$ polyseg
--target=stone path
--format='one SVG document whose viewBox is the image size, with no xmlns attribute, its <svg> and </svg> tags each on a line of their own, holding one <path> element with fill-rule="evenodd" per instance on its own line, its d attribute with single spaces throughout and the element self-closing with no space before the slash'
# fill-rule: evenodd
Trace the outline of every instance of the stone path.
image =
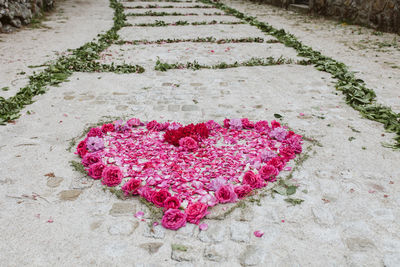
<svg viewBox="0 0 400 267">
<path fill-rule="evenodd" d="M 100 61 L 104 63 L 126 63 L 143 65 L 147 70 L 142 74 L 89 73 L 76 73 L 58 87 L 51 87 L 47 93 L 36 98 L 36 102 L 26 107 L 17 123 L 0 128 L 0 221 L 3 230 L 0 245 L 0 261 L 6 266 L 31 265 L 35 266 L 118 265 L 149 266 L 306 266 L 400 266 L 400 209 L 400 184 L 399 153 L 381 146 L 381 142 L 390 142 L 392 135 L 384 133 L 381 124 L 361 118 L 359 114 L 345 103 L 342 95 L 335 90 L 332 77 L 328 73 L 317 71 L 314 67 L 296 64 L 301 58 L 296 53 L 248 24 L 216 24 L 154 27 L 127 26 L 119 31 L 121 40 L 102 53 Z M 309 156 L 292 176 L 300 188 L 294 197 L 306 200 L 300 205 L 292 206 L 280 195 L 262 197 L 259 205 L 249 202 L 245 207 L 236 209 L 222 220 L 216 215 L 203 220 L 209 225 L 208 231 L 200 231 L 196 225 L 190 225 L 175 232 L 151 226 L 133 217 L 136 211 L 144 211 L 146 221 L 150 220 L 150 212 L 137 198 L 122 202 L 109 192 L 104 192 L 100 184 L 73 171 L 68 162 L 78 158 L 67 150 L 71 139 L 80 135 L 86 127 L 108 117 L 137 117 L 143 120 L 177 120 L 183 123 L 204 121 L 210 119 L 221 121 L 227 117 L 247 117 L 254 120 L 274 120 L 274 114 L 282 114 L 284 122 L 309 138 L 316 140 L 313 145 L 306 141 L 305 147 L 310 147 Z M 161 4 L 174 6 L 173 12 L 185 13 L 196 12 L 198 16 L 129 16 L 127 22 L 131 24 L 150 23 L 162 20 L 169 24 L 184 19 L 190 22 L 215 21 L 238 22 L 236 18 L 225 15 L 205 16 L 201 13 L 224 12 L 210 8 L 188 8 L 202 3 L 167 2 Z M 178 69 L 163 72 L 154 70 L 157 60 L 171 64 L 197 61 L 201 64 L 211 64 L 242 62 L 254 58 L 281 57 L 289 61 L 285 64 L 266 66 L 200 70 Z M 135 39 L 152 41 L 171 38 L 188 39 L 197 37 L 221 39 L 260 37 L 264 42 L 239 43 L 187 42 L 163 44 L 135 44 Z M 232 2 L 235 7 L 251 11 L 257 8 L 252 4 Z M 121 2 L 127 7 L 146 6 L 155 2 L 131 2 Z M 145 12 L 144 8 L 126 8 L 126 13 Z M 265 232 L 263 238 L 256 238 L 252 233 L 257 230 Z M 212 214 L 224 214 L 223 207 L 218 207 Z M 171 12 L 166 8 L 152 8 L 157 12 Z"/>
</svg>

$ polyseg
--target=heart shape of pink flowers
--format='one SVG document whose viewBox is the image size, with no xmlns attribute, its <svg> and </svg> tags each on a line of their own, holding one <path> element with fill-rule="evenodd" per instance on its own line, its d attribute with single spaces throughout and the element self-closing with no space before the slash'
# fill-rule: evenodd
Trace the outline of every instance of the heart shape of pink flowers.
<svg viewBox="0 0 400 267">
<path fill-rule="evenodd" d="M 232 203 L 251 195 L 256 189 L 265 187 L 269 182 L 275 182 L 277 176 L 296 155 L 302 152 L 302 137 L 282 126 L 276 120 L 269 123 L 265 121 L 252 122 L 246 118 L 240 119 L 225 119 L 222 126 L 213 120 L 203 123 L 185 125 L 175 122 L 160 123 L 154 120 L 143 124 L 137 117 L 124 122 L 120 120 L 91 129 L 84 140 L 79 143 L 76 153 L 82 158 L 82 162 L 90 177 L 100 180 L 106 186 L 121 189 L 126 196 L 139 195 L 163 210 L 162 225 L 166 228 L 176 230 L 188 223 L 199 224 L 200 220 L 209 213 L 208 208 L 219 204 Z"/>
</svg>

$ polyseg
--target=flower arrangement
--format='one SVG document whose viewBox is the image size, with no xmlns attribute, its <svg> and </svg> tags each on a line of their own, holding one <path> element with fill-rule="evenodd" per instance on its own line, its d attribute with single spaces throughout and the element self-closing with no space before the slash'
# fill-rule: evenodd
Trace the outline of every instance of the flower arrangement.
<svg viewBox="0 0 400 267">
<path fill-rule="evenodd" d="M 135 117 L 125 122 L 120 120 L 91 129 L 84 140 L 78 144 L 76 152 L 82 159 L 82 163 L 89 176 L 106 186 L 120 188 L 126 196 L 139 195 L 156 206 L 163 209 L 164 214 L 161 223 L 165 228 L 176 230 L 188 223 L 199 224 L 201 219 L 209 213 L 208 208 L 218 204 L 233 203 L 254 193 L 256 189 L 262 188 L 273 182 L 289 161 L 302 152 L 302 137 L 289 130 L 276 121 L 269 123 L 265 121 L 253 122 L 246 118 L 240 119 L 225 119 L 222 126 L 213 120 L 203 123 L 184 125 L 176 122 L 161 123 L 156 121 L 142 122 Z"/>
</svg>

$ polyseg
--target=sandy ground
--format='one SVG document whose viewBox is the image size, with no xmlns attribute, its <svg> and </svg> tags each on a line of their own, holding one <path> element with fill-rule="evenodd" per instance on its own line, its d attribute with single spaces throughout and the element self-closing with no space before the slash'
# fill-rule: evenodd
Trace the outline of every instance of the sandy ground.
<svg viewBox="0 0 400 267">
<path fill-rule="evenodd" d="M 399 153 L 381 146 L 381 142 L 390 142 L 392 135 L 384 134 L 381 124 L 361 118 L 358 113 L 346 105 L 341 94 L 336 92 L 329 74 L 317 71 L 314 67 L 289 64 L 278 66 L 237 68 L 221 70 L 174 70 L 159 72 L 149 68 L 142 74 L 77 73 L 59 87 L 52 87 L 46 94 L 35 98 L 36 102 L 25 108 L 17 122 L 0 128 L 0 206 L 0 223 L 3 230 L 0 245 L 0 261 L 2 266 L 123 266 L 400 266 L 400 234 L 400 184 Z M 69 161 L 79 159 L 67 150 L 70 139 L 79 135 L 87 126 L 108 116 L 140 118 L 144 120 L 176 120 L 185 123 L 214 119 L 221 122 L 225 118 L 243 117 L 272 120 L 274 113 L 283 114 L 283 120 L 298 132 L 318 141 L 320 146 L 311 146 L 310 156 L 294 174 L 294 180 L 300 187 L 295 197 L 306 200 L 300 205 L 294 206 L 285 202 L 280 195 L 263 197 L 260 205 L 249 203 L 246 208 L 239 208 L 221 221 L 212 216 L 203 221 L 210 225 L 208 231 L 199 231 L 198 226 L 190 225 L 175 232 L 152 226 L 133 217 L 136 211 L 144 211 L 146 220 L 151 216 L 146 207 L 136 199 L 121 201 L 110 193 L 103 192 L 101 184 L 78 174 L 69 165 Z M 346 45 L 339 42 L 344 38 L 349 42 L 358 42 L 357 38 L 339 36 L 345 29 L 329 21 L 312 21 L 305 24 L 317 33 L 305 30 L 298 16 L 270 7 L 232 1 L 233 6 L 254 15 L 260 12 L 275 14 L 268 17 L 268 22 L 297 34 L 304 42 L 354 67 L 363 67 L 370 86 L 374 88 L 382 101 L 399 106 L 396 78 L 386 78 L 377 66 L 385 66 L 384 59 L 396 61 L 397 49 L 381 52 L 377 62 L 361 55 L 372 53 L 363 49 L 346 52 Z M 218 55 L 210 55 L 210 48 L 223 54 L 228 44 L 183 44 L 111 47 L 104 55 L 115 61 L 140 61 L 150 64 L 158 54 L 168 60 L 194 60 L 218 62 Z M 177 26 L 148 28 L 126 27 L 120 31 L 122 38 L 155 40 L 169 36 L 196 37 L 206 33 L 217 38 L 266 36 L 247 25 L 209 25 L 205 26 Z M 233 44 L 232 60 L 246 60 L 251 55 L 262 57 L 281 54 L 288 58 L 295 57 L 294 52 L 278 44 Z M 87 36 L 79 41 L 66 36 L 53 46 L 60 51 L 78 46 L 91 39 L 101 28 L 71 27 L 67 29 Z M 93 3 L 97 11 L 110 17 L 99 22 L 105 30 L 110 26 L 111 12 L 104 1 Z M 1 36 L 3 43 L 13 44 L 13 37 L 29 31 L 22 31 L 14 35 Z M 40 62 L 18 54 L 26 64 L 42 64 L 46 57 Z M 172 250 L 172 244 L 186 245 L 187 251 Z M 252 235 L 255 230 L 266 232 L 261 239 Z M 48 41 L 58 36 L 45 31 Z M 16 56 L 14 50 L 5 50 L 9 57 Z M 390 39 L 392 35 L 384 34 L 378 40 Z M 333 32 L 323 35 L 324 26 Z M 196 50 L 188 57 L 187 47 Z M 371 31 L 361 28 L 367 37 Z M 222 213 L 219 206 L 213 213 Z M 53 172 L 55 177 L 44 176 Z M 88 25 L 93 18 L 87 18 Z"/>
</svg>

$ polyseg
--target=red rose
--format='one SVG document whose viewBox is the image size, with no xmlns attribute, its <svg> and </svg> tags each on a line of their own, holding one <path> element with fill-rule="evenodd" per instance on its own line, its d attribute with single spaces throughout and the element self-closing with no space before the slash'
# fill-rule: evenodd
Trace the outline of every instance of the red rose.
<svg viewBox="0 0 400 267">
<path fill-rule="evenodd" d="M 179 209 L 168 209 L 170 210 L 166 211 L 162 219 L 162 226 L 165 228 L 173 230 L 176 230 L 186 225 L 186 214 L 181 212 Z"/>
<path fill-rule="evenodd" d="M 100 162 L 90 165 L 89 172 L 88 170 L 88 175 L 94 179 L 100 179 L 102 177 L 102 173 L 105 167 L 105 165 L 101 162 Z"/>
<path fill-rule="evenodd" d="M 151 130 L 158 131 L 159 125 L 159 124 L 156 120 L 152 120 L 154 121 L 151 121 L 146 124 L 146 128 L 149 130 Z"/>
<path fill-rule="evenodd" d="M 251 186 L 247 185 L 249 184 L 243 184 L 245 185 L 237 186 L 235 187 L 234 190 L 238 197 L 239 198 L 241 199 L 247 196 L 252 190 Z"/>
<path fill-rule="evenodd" d="M 122 180 L 123 175 L 119 167 L 115 166 L 108 166 L 104 168 L 102 175 L 102 184 L 111 187 L 113 187 L 120 184 Z"/>
<path fill-rule="evenodd" d="M 168 190 L 164 189 L 159 190 L 161 191 L 157 191 L 153 192 L 152 197 L 152 201 L 155 205 L 159 207 L 163 207 L 166 199 L 171 196 L 171 195 Z"/>
<path fill-rule="evenodd" d="M 243 177 L 242 184 L 246 184 L 250 186 L 252 188 L 261 188 L 265 185 L 260 176 L 259 176 L 255 174 L 251 171 L 247 171 Z"/>
<path fill-rule="evenodd" d="M 86 143 L 86 139 L 82 141 L 78 144 L 76 154 L 78 154 L 82 159 L 88 151 Z"/>
<path fill-rule="evenodd" d="M 278 169 L 276 168 L 275 167 L 275 166 L 267 164 L 268 165 L 265 165 L 261 168 L 259 173 L 262 179 L 266 180 L 267 181 L 272 181 L 270 182 L 276 181 L 276 177 L 279 173 Z"/>
<path fill-rule="evenodd" d="M 284 162 L 281 161 L 283 160 L 279 157 L 276 157 L 267 162 L 268 165 L 272 165 L 280 171 L 282 170 L 284 166 Z"/>
<path fill-rule="evenodd" d="M 242 125 L 244 129 L 249 129 L 254 128 L 255 124 L 252 122 L 247 118 L 243 118 L 242 120 L 241 118 Z"/>
<path fill-rule="evenodd" d="M 168 197 L 164 202 L 164 209 L 165 211 L 169 209 L 178 209 L 180 207 L 181 203 L 179 199 L 177 197 L 171 196 L 172 197 Z"/>
<path fill-rule="evenodd" d="M 131 194 L 133 195 L 137 195 L 138 194 L 138 190 L 141 185 L 141 181 L 140 179 L 136 179 L 132 178 L 121 187 L 123 188 L 121 188 L 125 195 L 127 196 Z"/>
<path fill-rule="evenodd" d="M 198 224 L 200 220 L 201 219 L 208 214 L 207 210 L 208 206 L 207 204 L 199 202 L 195 202 L 197 203 L 192 203 L 186 208 L 185 212 L 187 216 L 187 221 L 194 224 Z"/>
<path fill-rule="evenodd" d="M 221 204 L 222 203 L 234 202 L 237 200 L 237 196 L 235 192 L 232 184 L 227 184 L 229 185 L 224 185 L 222 186 L 216 191 L 215 196 Z"/>
<path fill-rule="evenodd" d="M 225 128 L 229 129 L 230 125 L 230 120 L 228 119 L 224 119 L 223 124 Z"/>
<path fill-rule="evenodd" d="M 102 137 L 103 135 L 102 130 L 96 127 L 97 128 L 91 128 L 88 134 L 86 135 L 89 137 Z"/>
<path fill-rule="evenodd" d="M 287 146 L 279 149 L 279 154 L 288 161 L 295 158 L 295 153 L 294 149 L 290 148 L 292 147 Z"/>
<path fill-rule="evenodd" d="M 195 125 L 195 129 L 194 129 L 197 135 L 201 137 L 203 139 L 205 139 L 209 137 L 209 131 L 205 123 L 199 123 Z"/>
<path fill-rule="evenodd" d="M 104 124 L 101 129 L 102 132 L 105 133 L 109 132 L 113 132 L 115 131 L 114 124 L 110 123 L 108 124 Z"/>
<path fill-rule="evenodd" d="M 271 123 L 271 125 L 272 129 L 276 128 L 281 127 L 281 124 L 275 120 L 274 119 Z"/>
</svg>

